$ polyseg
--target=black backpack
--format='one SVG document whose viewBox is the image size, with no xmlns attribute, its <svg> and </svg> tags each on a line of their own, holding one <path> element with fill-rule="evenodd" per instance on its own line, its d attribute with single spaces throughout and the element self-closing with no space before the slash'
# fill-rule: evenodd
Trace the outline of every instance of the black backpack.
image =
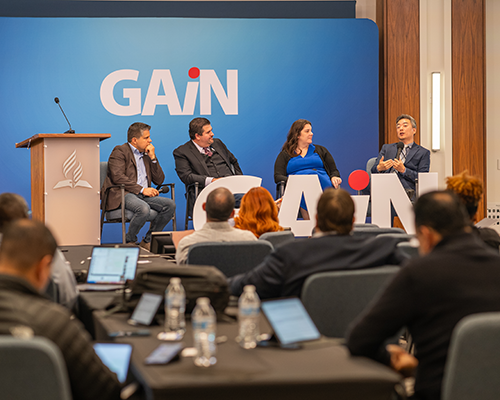
<svg viewBox="0 0 500 400">
<path fill-rule="evenodd" d="M 172 263 L 172 265 L 141 268 L 137 272 L 136 277 L 131 286 L 132 294 L 127 304 L 131 310 L 136 306 L 141 296 L 145 292 L 159 294 L 163 296 L 166 289 L 170 282 L 170 278 L 175 277 L 179 277 L 186 293 L 186 314 L 190 314 L 195 306 L 197 298 L 202 297 L 208 297 L 213 308 L 218 314 L 222 314 L 227 306 L 229 301 L 229 292 L 227 279 L 221 271 L 212 266 L 186 265 L 179 266 L 179 265 Z M 164 313 L 163 307 L 160 307 L 159 313 Z"/>
</svg>

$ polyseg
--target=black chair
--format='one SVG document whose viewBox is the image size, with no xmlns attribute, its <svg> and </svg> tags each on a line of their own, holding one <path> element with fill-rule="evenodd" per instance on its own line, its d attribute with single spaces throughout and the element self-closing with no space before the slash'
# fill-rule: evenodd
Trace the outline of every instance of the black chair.
<svg viewBox="0 0 500 400">
<path fill-rule="evenodd" d="M 125 188 L 123 184 L 121 185 L 113 185 L 107 188 L 107 189 L 102 195 L 101 207 L 100 234 L 102 239 L 103 225 L 107 223 L 122 223 L 122 243 L 126 244 L 126 223 L 130 222 L 131 218 L 133 217 L 133 213 L 125 208 Z M 121 188 L 121 205 L 119 209 L 103 211 L 103 209 L 111 188 Z M 155 188 L 166 194 L 166 193 L 170 192 L 171 199 L 175 202 L 175 184 L 172 183 L 159 185 Z M 100 183 L 102 188 L 107 175 L 108 162 L 100 162 Z M 148 219 L 149 222 L 155 219 L 157 215 L 156 210 L 151 210 Z M 173 226 L 171 230 L 176 231 L 176 216 L 174 212 L 172 219 Z"/>
<path fill-rule="evenodd" d="M 306 309 L 321 333 L 325 336 L 343 338 L 347 331 L 348 325 L 356 319 L 399 270 L 398 266 L 385 266 L 381 267 L 353 270 L 332 271 L 314 274 L 307 278 L 302 288 L 301 299 Z"/>
<path fill-rule="evenodd" d="M 42 400 L 71 400 L 71 393 L 67 371 L 63 357 L 58 347 L 48 339 L 41 337 L 36 337 L 29 339 L 14 338 L 3 334 L 0 338 L 0 377 L 1 399 L 29 400 L 33 399 Z"/>
<path fill-rule="evenodd" d="M 247 272 L 262 262 L 267 255 L 273 250 L 273 246 L 266 240 L 256 241 L 216 242 L 211 242 L 199 243 L 192 245 L 189 249 L 186 263 L 194 265 L 210 265 L 214 266 L 223 272 L 228 278 L 241 273 Z"/>
<path fill-rule="evenodd" d="M 199 182 L 194 183 L 186 186 L 185 193 L 186 203 L 185 226 L 185 230 L 188 230 L 188 225 L 189 221 L 192 221 L 193 211 L 194 205 L 199 194 Z"/>
<path fill-rule="evenodd" d="M 283 197 L 286 185 L 286 183 L 285 181 L 281 181 L 276 184 L 276 200 L 282 197 Z"/>
<path fill-rule="evenodd" d="M 492 400 L 498 400 L 500 391 L 500 348 L 498 339 L 500 334 L 500 312 L 495 312 L 470 315 L 462 319 L 456 326 L 453 332 L 450 344 L 444 373 L 442 389 L 442 400 L 467 400 L 471 399 Z"/>
<path fill-rule="evenodd" d="M 295 238 L 294 234 L 290 231 L 280 231 L 278 232 L 267 232 L 263 234 L 259 237 L 259 240 L 265 240 L 269 242 L 274 246 L 272 247 L 276 247 L 281 244 L 286 243 L 290 241 L 293 241 Z"/>
</svg>

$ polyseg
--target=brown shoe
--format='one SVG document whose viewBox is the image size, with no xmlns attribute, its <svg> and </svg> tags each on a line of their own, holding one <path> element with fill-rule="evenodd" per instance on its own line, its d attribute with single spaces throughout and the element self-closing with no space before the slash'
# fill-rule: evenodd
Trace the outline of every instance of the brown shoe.
<svg viewBox="0 0 500 400">
<path fill-rule="evenodd" d="M 148 251 L 150 251 L 151 245 L 151 243 L 148 243 L 143 240 L 142 240 L 139 245 L 142 248 Z"/>
</svg>

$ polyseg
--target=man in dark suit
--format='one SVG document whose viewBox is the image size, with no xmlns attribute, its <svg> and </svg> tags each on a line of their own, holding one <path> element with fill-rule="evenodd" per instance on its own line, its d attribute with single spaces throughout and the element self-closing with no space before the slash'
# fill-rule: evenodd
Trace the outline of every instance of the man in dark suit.
<svg viewBox="0 0 500 400">
<path fill-rule="evenodd" d="M 213 139 L 214 135 L 210 121 L 205 118 L 194 118 L 189 125 L 189 135 L 191 140 L 174 150 L 173 154 L 175 159 L 176 171 L 180 179 L 185 185 L 189 185 L 198 182 L 200 190 L 219 178 L 234 175 L 241 175 L 243 174 L 236 158 L 227 148 L 220 139 Z"/>
<path fill-rule="evenodd" d="M 415 182 L 418 177 L 419 172 L 429 172 L 430 162 L 430 151 L 413 142 L 417 127 L 416 121 L 410 115 L 402 114 L 396 120 L 396 126 L 399 142 L 403 143 L 404 147 L 401 152 L 399 158 L 396 158 L 398 152 L 397 143 L 388 144 L 384 144 L 372 169 L 371 173 L 396 173 L 406 191 L 415 191 Z"/>
<path fill-rule="evenodd" d="M 354 323 L 348 338 L 347 346 L 352 354 L 366 356 L 392 366 L 396 370 L 404 371 L 416 367 L 417 361 L 399 346 L 393 345 L 386 346 L 386 339 L 393 337 L 402 327 L 407 327 L 414 341 L 418 366 L 416 370 L 415 399 L 439 399 L 441 395 L 441 386 L 452 333 L 457 323 L 465 316 L 476 313 L 500 311 L 500 256 L 471 231 L 469 218 L 463 205 L 453 192 L 428 192 L 417 200 L 414 207 L 416 231 L 420 244 L 421 257 L 414 258 L 395 276 L 375 303 Z"/>
<path fill-rule="evenodd" d="M 137 243 L 137 235 L 148 219 L 152 210 L 157 214 L 150 224 L 150 228 L 145 237 L 139 245 L 148 250 L 150 249 L 151 235 L 152 231 L 162 231 L 166 225 L 173 217 L 175 210 L 175 203 L 170 199 L 159 196 L 159 191 L 151 186 L 151 182 L 158 186 L 164 182 L 164 174 L 155 153 L 155 149 L 150 138 L 150 125 L 138 122 L 131 125 L 128 130 L 128 143 L 115 147 L 109 158 L 107 176 L 101 191 L 101 196 L 109 186 L 125 184 L 125 208 L 135 213 L 130 222 L 126 238 L 127 243 Z M 121 204 L 121 195 L 120 188 L 111 188 L 105 207 L 106 211 L 117 209 Z"/>
<path fill-rule="evenodd" d="M 300 239 L 279 246 L 258 266 L 246 273 L 229 278 L 230 293 L 237 296 L 241 294 L 245 285 L 254 285 L 260 298 L 273 298 L 287 296 L 300 296 L 303 285 L 307 277 L 315 273 L 338 270 L 358 269 L 389 265 L 399 265 L 408 258 L 397 248 L 397 239 L 389 238 L 355 236 L 351 235 L 354 219 L 354 203 L 349 193 L 342 189 L 327 188 L 320 197 L 317 208 L 317 219 L 316 232 L 312 239 Z"/>
</svg>

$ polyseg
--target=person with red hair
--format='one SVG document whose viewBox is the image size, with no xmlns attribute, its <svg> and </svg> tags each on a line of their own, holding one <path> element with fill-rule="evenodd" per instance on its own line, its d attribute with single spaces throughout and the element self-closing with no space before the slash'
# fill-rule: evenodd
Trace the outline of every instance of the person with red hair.
<svg viewBox="0 0 500 400">
<path fill-rule="evenodd" d="M 270 232 L 284 231 L 279 224 L 278 217 L 278 209 L 271 194 L 264 187 L 256 187 L 249 190 L 242 198 L 239 214 L 235 219 L 235 227 L 244 230 L 251 231 L 258 239 L 263 233 Z"/>
</svg>

